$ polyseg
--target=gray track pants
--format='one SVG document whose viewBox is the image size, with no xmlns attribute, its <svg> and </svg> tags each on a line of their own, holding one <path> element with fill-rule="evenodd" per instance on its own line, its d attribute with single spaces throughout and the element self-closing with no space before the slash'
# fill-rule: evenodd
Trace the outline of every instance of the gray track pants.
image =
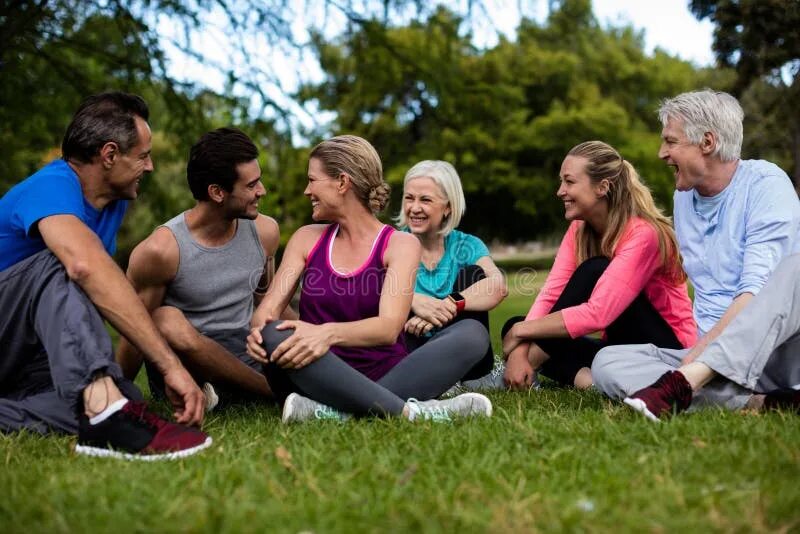
<svg viewBox="0 0 800 534">
<path fill-rule="evenodd" d="M 712 342 L 696 360 L 707 365 L 720 375 L 694 395 L 692 407 L 715 405 L 735 409 L 742 408 L 753 392 L 762 393 L 790 389 L 800 389 L 800 253 L 786 258 L 780 263 L 758 295 L 740 312 L 717 339 Z M 619 399 L 653 383 L 664 373 L 678 368 L 687 350 L 660 349 L 651 345 L 630 345 L 605 348 L 599 352 L 592 366 L 592 374 L 596 387 L 612 398 Z"/>
<path fill-rule="evenodd" d="M 143 397 L 133 384 L 125 380 L 118 365 L 114 362 L 112 344 L 101 317 L 95 307 L 82 290 L 69 279 L 63 266 L 51 252 L 43 251 L 20 262 L 0 273 L 0 385 L 0 433 L 25 429 L 44 434 L 54 430 L 69 433 L 77 433 L 77 411 L 82 403 L 81 394 L 95 372 L 102 371 L 114 378 L 123 393 L 129 398 L 139 400 Z"/>
<path fill-rule="evenodd" d="M 266 367 L 266 375 L 273 390 L 281 402 L 291 390 L 297 390 L 304 395 L 342 411 L 358 415 L 400 415 L 407 399 L 414 398 L 425 400 L 437 397 L 453 385 L 485 355 L 490 342 L 486 328 L 474 319 L 464 319 L 437 333 L 425 344 L 409 354 L 376 383 L 350 366 L 337 356 L 330 352 L 311 364 L 299 370 L 283 370 L 272 364 Z M 292 334 L 291 330 L 282 331 L 274 330 L 279 321 L 266 326 L 262 332 L 265 348 L 269 354 L 285 339 Z"/>
</svg>

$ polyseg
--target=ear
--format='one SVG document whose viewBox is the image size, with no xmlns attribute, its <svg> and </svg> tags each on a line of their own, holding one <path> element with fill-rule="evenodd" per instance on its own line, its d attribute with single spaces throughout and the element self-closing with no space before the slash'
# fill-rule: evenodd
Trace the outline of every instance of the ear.
<svg viewBox="0 0 800 534">
<path fill-rule="evenodd" d="M 600 198 L 607 196 L 607 195 L 610 190 L 610 183 L 608 179 L 604 179 L 599 182 L 595 188 L 597 197 Z"/>
<path fill-rule="evenodd" d="M 718 140 L 716 136 L 713 132 L 705 132 L 699 146 L 701 151 L 703 155 L 709 155 L 713 154 L 716 149 L 717 144 Z"/>
<path fill-rule="evenodd" d="M 99 157 L 101 163 L 105 169 L 110 169 L 114 165 L 117 155 L 120 153 L 118 145 L 114 141 L 109 141 L 102 146 L 100 150 Z"/>
<path fill-rule="evenodd" d="M 340 194 L 344 194 L 352 187 L 352 183 L 351 178 L 347 173 L 342 173 L 338 176 L 339 182 L 340 180 L 337 190 Z"/>
<path fill-rule="evenodd" d="M 216 203 L 222 203 L 224 200 L 226 192 L 217 184 L 210 184 L 207 189 L 208 195 L 210 200 Z"/>
</svg>

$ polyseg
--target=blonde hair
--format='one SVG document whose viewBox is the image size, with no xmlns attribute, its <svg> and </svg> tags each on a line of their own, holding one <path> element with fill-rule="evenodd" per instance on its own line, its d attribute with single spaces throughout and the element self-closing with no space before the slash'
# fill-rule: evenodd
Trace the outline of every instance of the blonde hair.
<svg viewBox="0 0 800 534">
<path fill-rule="evenodd" d="M 337 177 L 343 173 L 349 176 L 354 192 L 364 205 L 372 212 L 376 214 L 383 210 L 388 203 L 390 195 L 390 186 L 384 181 L 381 160 L 375 148 L 367 141 L 361 137 L 350 135 L 340 135 L 322 142 L 315 146 L 310 153 L 309 159 L 316 158 L 321 162 L 328 176 Z"/>
<path fill-rule="evenodd" d="M 461 219 L 466 209 L 466 202 L 459 176 L 455 168 L 449 162 L 438 160 L 425 160 L 416 164 L 407 171 L 404 180 L 404 190 L 407 183 L 416 178 L 426 177 L 430 178 L 438 185 L 450 207 L 450 212 L 438 234 L 446 236 L 459 225 Z M 396 219 L 398 226 L 403 227 L 408 226 L 404 210 L 402 206 Z"/>
<path fill-rule="evenodd" d="M 682 260 L 671 221 L 655 204 L 650 191 L 640 180 L 637 171 L 613 147 L 600 141 L 588 141 L 575 146 L 569 151 L 568 156 L 582 157 L 586 159 L 585 171 L 594 185 L 604 180 L 608 181 L 609 187 L 606 197 L 608 204 L 608 223 L 604 235 L 598 235 L 590 225 L 584 224 L 578 229 L 576 237 L 576 256 L 578 264 L 594 256 L 602 256 L 612 258 L 617 245 L 630 219 L 635 216 L 647 221 L 656 231 L 658 236 L 661 264 L 664 271 L 674 282 L 682 282 L 686 280 L 686 275 L 682 267 Z"/>
</svg>

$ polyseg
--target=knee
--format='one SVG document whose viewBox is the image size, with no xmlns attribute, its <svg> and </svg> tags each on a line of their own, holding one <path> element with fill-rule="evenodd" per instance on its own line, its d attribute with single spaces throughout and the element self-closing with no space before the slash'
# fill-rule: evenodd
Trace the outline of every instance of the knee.
<svg viewBox="0 0 800 534">
<path fill-rule="evenodd" d="M 610 260 L 603 256 L 595 256 L 584 261 L 577 267 L 573 276 L 585 276 L 594 279 L 599 278 L 610 264 Z"/>
<path fill-rule="evenodd" d="M 464 347 L 468 347 L 470 351 L 474 348 L 475 351 L 482 356 L 486 351 L 490 344 L 490 338 L 487 329 L 478 321 L 474 319 L 464 319 L 452 326 L 460 325 L 458 335 Z"/>
<path fill-rule="evenodd" d="M 173 350 L 180 352 L 188 352 L 196 348 L 199 340 L 200 334 L 186 318 L 179 309 L 171 306 L 162 306 L 152 312 L 152 317 L 155 324 L 161 334 Z"/>
<path fill-rule="evenodd" d="M 475 265 L 468 265 L 463 267 L 458 271 L 455 284 L 453 289 L 456 291 L 461 291 L 481 280 L 485 279 L 486 275 L 482 267 Z"/>
<path fill-rule="evenodd" d="M 268 353 L 275 349 L 279 344 L 290 336 L 294 331 L 290 329 L 286 330 L 277 330 L 277 328 L 283 321 L 274 321 L 264 326 L 265 327 L 261 330 L 262 342 L 262 346 L 266 349 Z"/>
</svg>

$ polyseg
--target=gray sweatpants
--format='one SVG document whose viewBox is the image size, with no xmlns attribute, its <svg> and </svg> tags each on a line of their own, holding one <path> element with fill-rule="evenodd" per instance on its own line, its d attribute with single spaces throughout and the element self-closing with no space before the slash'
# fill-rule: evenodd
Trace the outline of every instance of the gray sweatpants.
<svg viewBox="0 0 800 534">
<path fill-rule="evenodd" d="M 292 384 L 302 393 L 311 398 L 345 412 L 354 414 L 400 415 L 407 399 L 412 398 L 426 400 L 437 397 L 453 385 L 484 356 L 490 344 L 488 332 L 482 324 L 473 319 L 464 319 L 437 333 L 425 344 L 410 353 L 377 382 L 372 380 L 353 368 L 336 355 L 330 352 L 300 370 L 283 370 L 271 363 L 266 370 L 267 377 L 277 396 L 284 399 Z M 265 348 L 269 354 L 285 339 L 292 335 L 292 330 L 279 331 L 275 329 L 279 321 L 266 326 L 262 332 Z"/>
<path fill-rule="evenodd" d="M 98 310 L 81 289 L 69 279 L 62 264 L 51 252 L 44 250 L 0 272 L 0 394 L 0 433 L 26 429 L 43 434 L 53 431 L 76 433 L 78 426 L 77 416 L 83 389 L 89 384 L 94 373 L 101 371 L 112 377 L 126 396 L 134 400 L 141 400 L 142 396 L 133 384 L 123 378 L 121 370 L 114 360 L 111 341 Z"/>
<path fill-rule="evenodd" d="M 762 289 L 734 319 L 717 339 L 710 343 L 696 361 L 706 364 L 719 375 L 693 396 L 692 408 L 713 405 L 736 409 L 743 408 L 753 392 L 762 393 L 790 389 L 800 389 L 800 253 L 785 258 L 778 266 Z M 662 374 L 680 367 L 682 358 L 688 350 L 673 350 L 657 348 L 651 345 L 609 346 L 598 353 L 592 366 L 592 374 L 596 387 L 612 398 L 620 399 L 654 383 Z"/>
</svg>

